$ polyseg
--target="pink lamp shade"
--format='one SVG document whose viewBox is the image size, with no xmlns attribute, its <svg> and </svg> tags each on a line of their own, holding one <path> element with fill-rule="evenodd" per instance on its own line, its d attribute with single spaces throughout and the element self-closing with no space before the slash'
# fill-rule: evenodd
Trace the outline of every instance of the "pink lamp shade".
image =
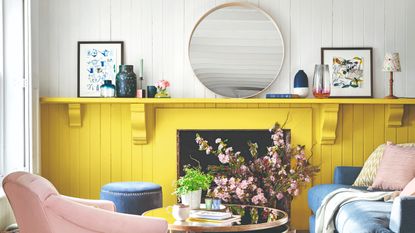
<svg viewBox="0 0 415 233">
<path fill-rule="evenodd" d="M 387 53 L 385 56 L 383 67 L 383 71 L 388 72 L 399 72 L 401 71 L 401 67 L 400 62 L 399 53 Z"/>
</svg>

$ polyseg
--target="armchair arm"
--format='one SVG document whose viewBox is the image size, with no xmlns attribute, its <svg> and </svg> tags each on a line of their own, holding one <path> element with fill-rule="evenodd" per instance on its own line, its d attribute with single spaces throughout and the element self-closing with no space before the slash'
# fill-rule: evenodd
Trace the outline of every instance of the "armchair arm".
<svg viewBox="0 0 415 233">
<path fill-rule="evenodd" d="M 361 167 L 340 166 L 339 166 L 335 168 L 334 177 L 334 184 L 352 185 L 358 176 L 362 169 L 362 167 Z"/>
<path fill-rule="evenodd" d="M 405 196 L 401 197 L 395 197 L 392 208 L 390 220 L 389 227 L 393 232 L 398 233 L 409 233 L 413 232 L 413 222 L 415 218 L 415 196 Z"/>
<path fill-rule="evenodd" d="M 115 205 L 113 202 L 105 200 L 93 200 L 76 198 L 62 195 L 60 196 L 63 197 L 63 198 L 83 205 L 94 207 L 114 212 L 116 210 Z"/>
<path fill-rule="evenodd" d="M 48 217 L 48 221 L 51 227 L 52 232 L 70 233 L 73 232 L 100 232 L 123 233 L 166 233 L 168 225 L 164 219 L 148 217 L 111 212 L 96 208 L 94 208 L 73 202 L 59 196 L 50 196 L 45 203 L 45 211 Z"/>
</svg>

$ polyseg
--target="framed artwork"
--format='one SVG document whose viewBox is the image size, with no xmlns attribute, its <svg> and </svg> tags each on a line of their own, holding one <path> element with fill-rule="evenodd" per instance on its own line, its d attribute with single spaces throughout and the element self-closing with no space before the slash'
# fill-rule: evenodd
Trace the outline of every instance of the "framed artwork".
<svg viewBox="0 0 415 233">
<path fill-rule="evenodd" d="M 328 64 L 329 66 L 331 81 L 331 93 L 330 97 L 347 98 L 373 98 L 373 75 L 372 48 L 321 48 L 321 60 L 322 64 Z"/>
<path fill-rule="evenodd" d="M 124 44 L 120 41 L 80 41 L 78 44 L 78 97 L 100 97 L 100 87 L 104 82 L 104 80 L 111 80 L 114 84 L 119 65 L 123 63 L 123 50 Z"/>
</svg>

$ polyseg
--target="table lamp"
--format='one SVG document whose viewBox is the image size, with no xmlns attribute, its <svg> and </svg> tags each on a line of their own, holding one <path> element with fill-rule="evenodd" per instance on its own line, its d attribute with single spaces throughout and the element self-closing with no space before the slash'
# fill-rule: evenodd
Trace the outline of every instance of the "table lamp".
<svg viewBox="0 0 415 233">
<path fill-rule="evenodd" d="M 399 55 L 399 53 L 387 53 L 385 56 L 383 67 L 383 71 L 386 72 L 390 72 L 390 76 L 389 85 L 390 85 L 389 90 L 389 95 L 387 96 L 385 96 L 385 98 L 390 99 L 395 99 L 399 98 L 395 96 L 393 94 L 393 72 L 400 72 L 401 70 Z"/>
</svg>

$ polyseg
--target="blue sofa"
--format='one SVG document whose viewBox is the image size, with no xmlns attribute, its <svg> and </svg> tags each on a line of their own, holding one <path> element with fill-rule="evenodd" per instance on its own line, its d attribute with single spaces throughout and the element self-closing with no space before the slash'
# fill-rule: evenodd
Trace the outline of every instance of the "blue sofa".
<svg viewBox="0 0 415 233">
<path fill-rule="evenodd" d="M 338 233 L 415 233 L 415 197 L 402 197 L 395 199 L 395 203 L 378 201 L 379 202 L 367 201 L 358 201 L 349 203 L 341 207 L 335 218 L 335 225 Z M 324 184 L 315 186 L 310 189 L 308 193 L 308 204 L 313 213 L 309 221 L 310 233 L 315 233 L 315 215 L 322 202 L 326 195 L 339 188 L 344 188 L 367 189 L 367 187 L 353 187 L 351 186 L 361 171 L 362 167 L 336 167 L 334 177 L 334 184 Z"/>
</svg>

